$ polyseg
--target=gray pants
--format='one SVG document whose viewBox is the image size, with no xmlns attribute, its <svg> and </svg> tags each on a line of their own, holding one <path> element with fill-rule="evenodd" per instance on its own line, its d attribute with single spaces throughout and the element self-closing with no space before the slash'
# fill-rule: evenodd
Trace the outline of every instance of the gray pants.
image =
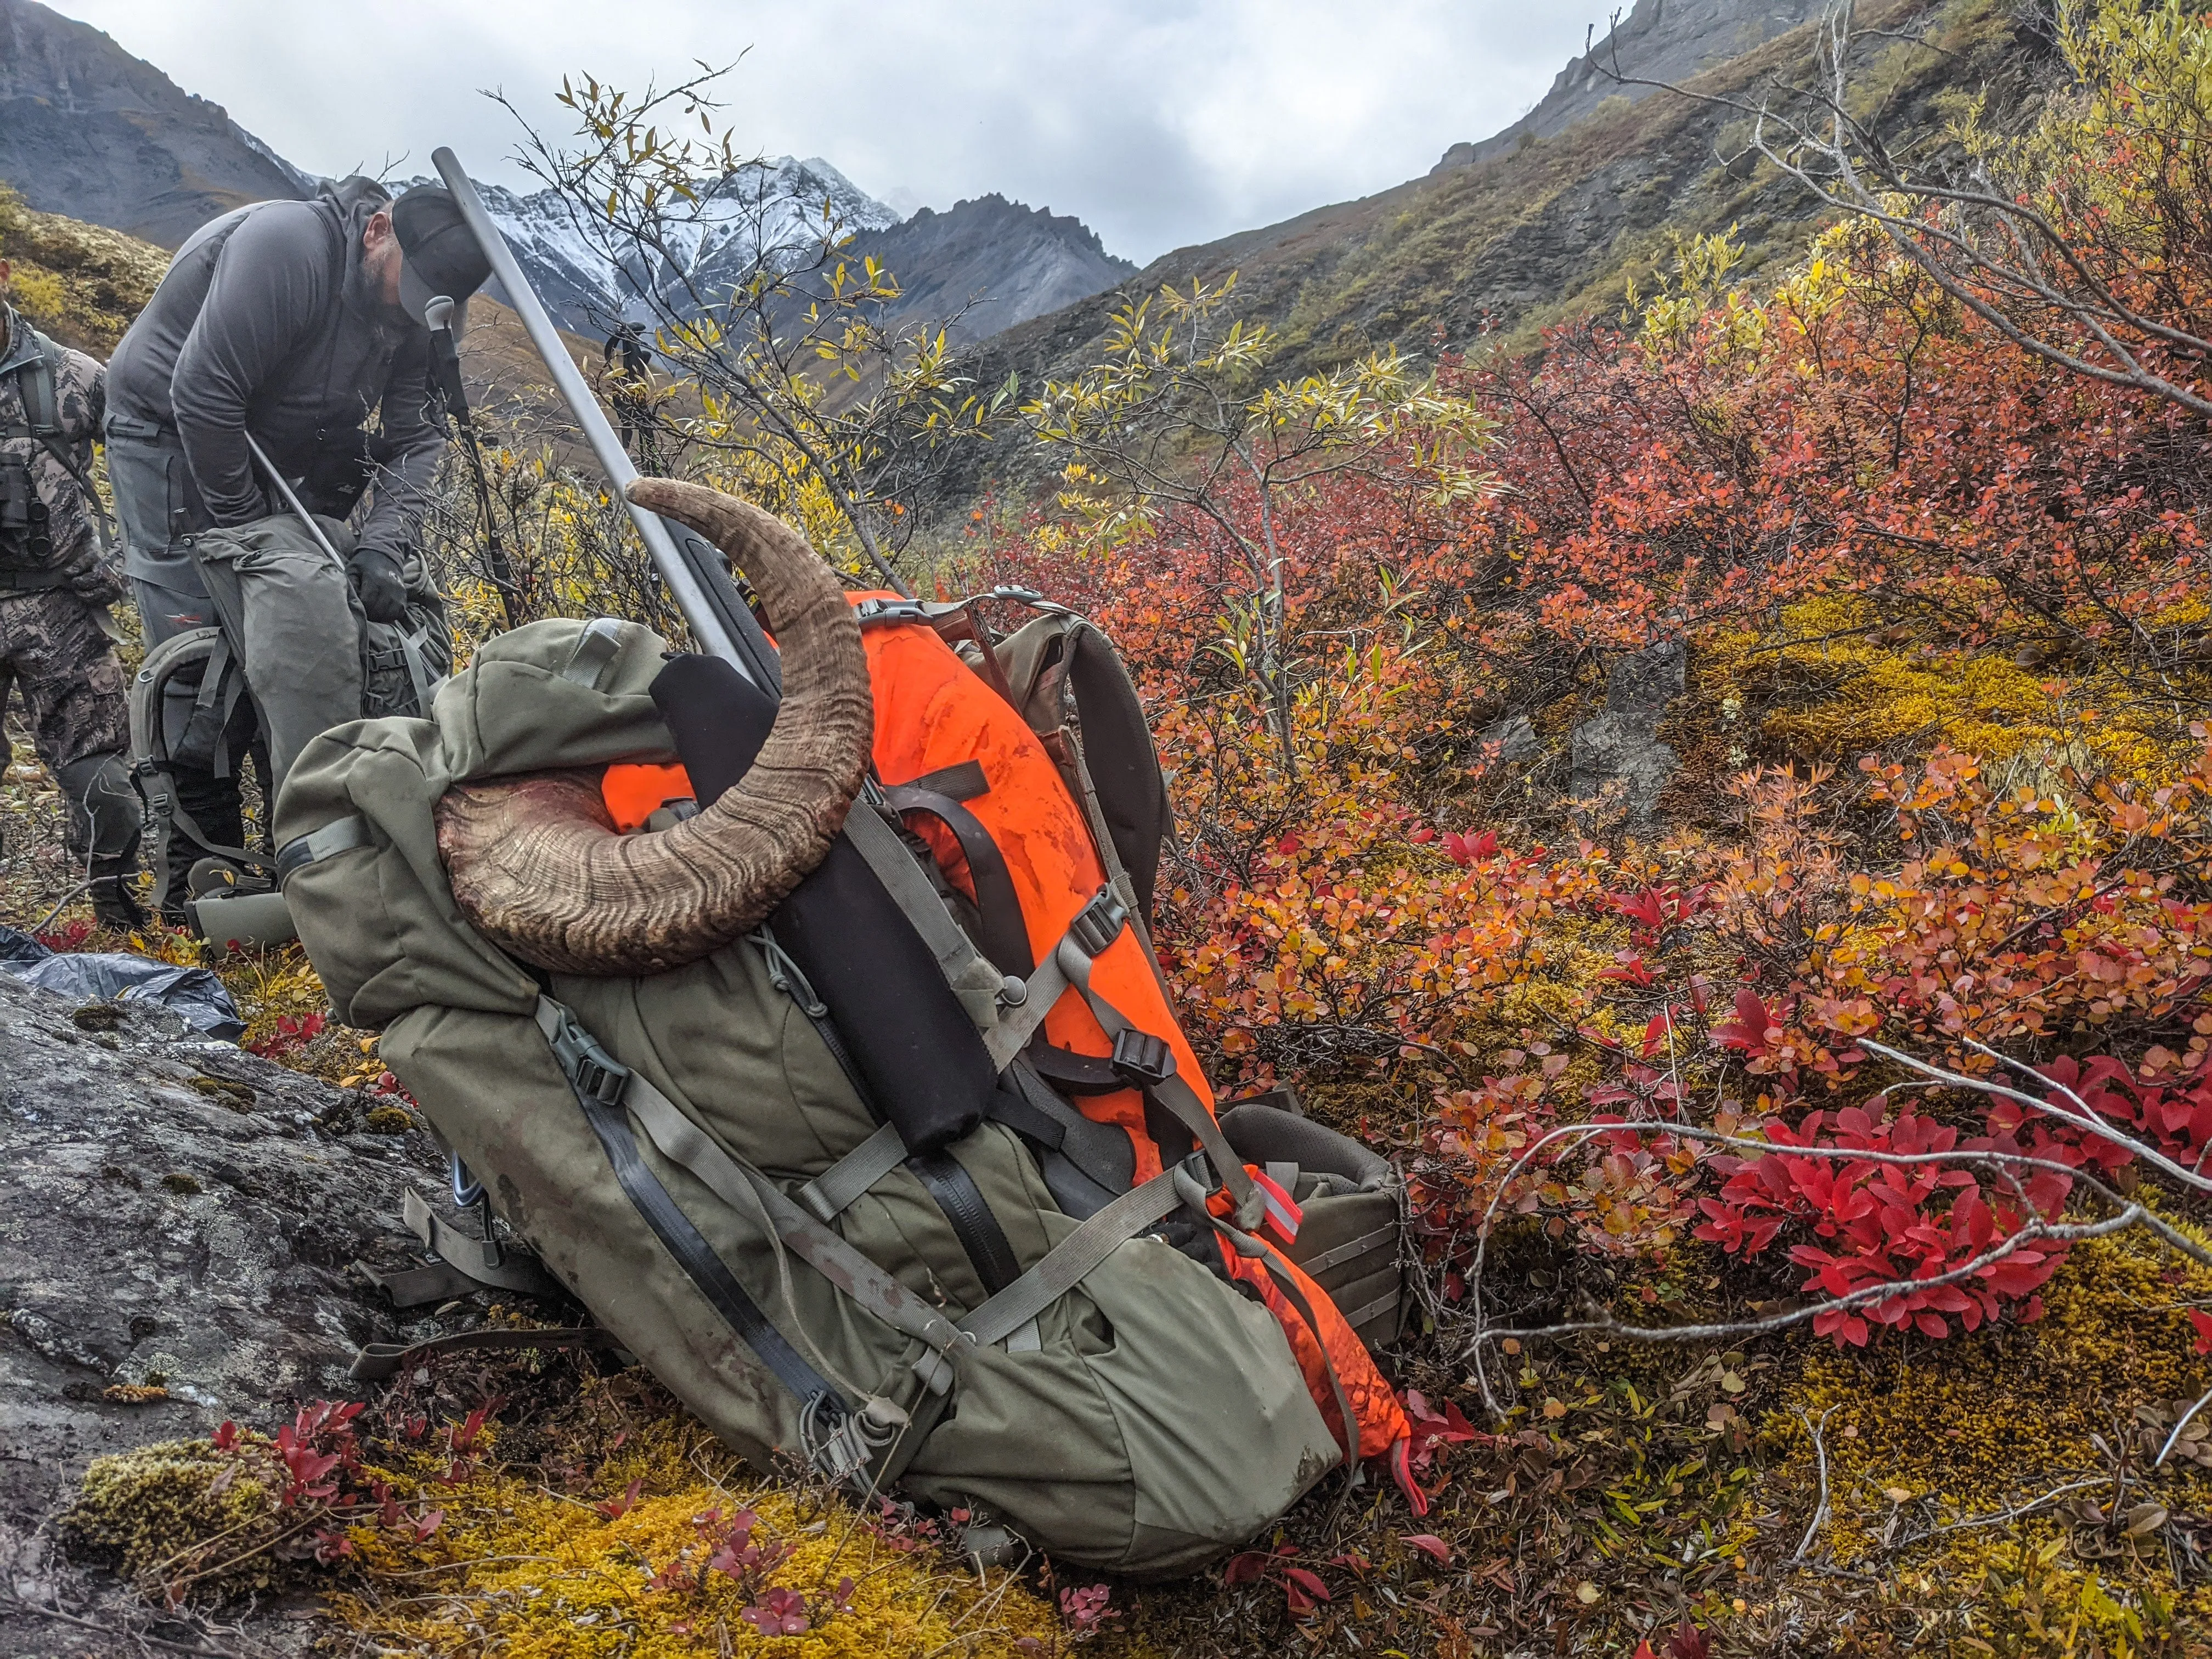
<svg viewBox="0 0 2212 1659">
<path fill-rule="evenodd" d="M 362 647 L 365 620 L 347 572 L 287 516 L 197 538 L 199 574 L 245 672 L 258 710 L 271 763 L 268 790 L 271 801 L 302 749 L 325 730 L 362 717 L 364 684 Z M 352 550 L 351 533 L 334 520 L 321 522 L 342 556 Z"/>
</svg>

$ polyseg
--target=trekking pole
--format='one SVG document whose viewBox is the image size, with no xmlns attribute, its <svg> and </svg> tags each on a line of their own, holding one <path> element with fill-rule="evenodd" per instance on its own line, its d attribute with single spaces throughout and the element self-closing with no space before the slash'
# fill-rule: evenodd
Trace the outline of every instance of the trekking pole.
<svg viewBox="0 0 2212 1659">
<path fill-rule="evenodd" d="M 624 503 L 652 559 L 702 652 L 727 661 L 772 698 L 780 695 L 781 681 L 774 650 L 732 580 L 720 553 L 689 527 L 629 503 L 624 490 L 639 473 L 463 167 L 450 147 L 440 147 L 431 157 L 550 374 L 599 461 L 615 496 Z"/>
<path fill-rule="evenodd" d="M 484 530 L 488 569 L 499 596 L 506 625 L 511 629 L 520 625 L 521 593 L 501 537 L 496 512 L 485 474 L 481 438 L 465 392 L 453 321 L 455 307 L 451 299 L 439 295 L 426 307 L 425 319 L 431 331 L 434 374 L 463 443 Z"/>
<path fill-rule="evenodd" d="M 346 562 L 328 538 L 317 519 L 304 506 L 291 487 L 249 431 L 242 431 L 241 434 L 253 456 L 279 493 L 286 505 L 307 529 L 316 542 L 337 568 L 342 574 L 348 574 Z"/>
</svg>

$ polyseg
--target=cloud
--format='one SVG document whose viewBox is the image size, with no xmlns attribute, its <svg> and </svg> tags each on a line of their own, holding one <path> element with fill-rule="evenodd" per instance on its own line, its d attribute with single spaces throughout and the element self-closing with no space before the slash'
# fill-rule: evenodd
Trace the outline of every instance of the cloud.
<svg viewBox="0 0 2212 1659">
<path fill-rule="evenodd" d="M 1026 0 L 874 0 L 830 9 L 705 0 L 554 0 L 460 8 L 440 0 L 361 0 L 343 6 L 285 0 L 61 0 L 59 9 L 101 28 L 311 172 L 329 173 L 406 158 L 401 173 L 428 172 L 430 149 L 451 143 L 477 176 L 516 185 L 514 120 L 477 93 L 502 88 L 539 130 L 563 135 L 569 122 L 553 98 L 565 73 L 636 88 L 741 58 L 725 84 L 730 121 L 745 149 L 826 156 L 871 193 L 941 206 L 991 191 L 1085 219 L 1115 252 L 1139 259 L 1377 190 L 1426 170 L 1449 143 L 1496 131 L 1533 102 L 1583 41 L 1580 10 L 1525 0 L 1399 0 L 1381 7 L 1322 0 L 1097 0 L 1082 7 Z"/>
</svg>

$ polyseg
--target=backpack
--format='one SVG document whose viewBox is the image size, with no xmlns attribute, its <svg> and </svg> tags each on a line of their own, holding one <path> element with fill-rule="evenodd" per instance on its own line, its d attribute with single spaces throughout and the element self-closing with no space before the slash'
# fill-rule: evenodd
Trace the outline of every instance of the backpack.
<svg viewBox="0 0 2212 1659">
<path fill-rule="evenodd" d="M 29 439 L 62 467 L 77 488 L 92 518 L 100 554 L 110 551 L 114 536 L 99 492 L 63 440 L 57 388 L 62 348 L 10 311 L 10 339 L 27 338 L 32 350 L 8 373 L 15 381 L 21 414 L 15 421 L 0 428 L 0 441 Z M 16 591 L 67 584 L 76 573 L 53 568 L 47 509 L 27 463 L 0 458 L 0 569 L 13 574 L 4 586 Z"/>
<path fill-rule="evenodd" d="M 251 875 L 248 885 L 261 886 L 275 875 L 273 853 L 222 843 L 207 834 L 180 805 L 174 786 L 177 768 L 228 776 L 246 757 L 232 748 L 242 738 L 252 743 L 251 728 L 240 720 L 240 702 L 251 696 L 243 665 L 221 626 L 185 630 L 149 650 L 130 684 L 126 700 L 134 780 L 145 805 L 151 840 L 147 861 L 157 895 L 168 892 L 173 861 L 213 857 Z M 369 716 L 422 714 L 452 664 L 444 602 L 419 551 L 410 551 L 403 574 L 410 602 L 405 625 L 365 622 L 362 648 L 364 684 L 363 714 Z M 228 885 L 195 895 L 189 911 L 202 934 L 221 946 L 227 942 L 226 926 L 256 943 L 275 943 L 292 936 L 280 903 L 256 905 L 251 924 L 233 916 L 216 922 L 216 910 L 235 904 Z M 235 529 L 201 532 L 204 538 L 234 542 L 247 535 L 307 544 L 307 530 L 290 516 L 279 515 Z"/>
<path fill-rule="evenodd" d="M 472 1237 L 418 1194 L 409 1217 L 443 1260 L 411 1297 L 447 1294 L 454 1273 L 520 1289 L 549 1274 L 726 1442 L 758 1466 L 794 1455 L 829 1479 L 988 1515 L 1066 1562 L 1140 1577 L 1188 1571 L 1251 1538 L 1347 1455 L 1394 1453 L 1404 1483 L 1405 1419 L 1325 1287 L 1347 1262 L 1387 1263 L 1389 1310 L 1364 1328 L 1395 1329 L 1398 1305 L 1396 1177 L 1380 1158 L 1275 1102 L 1247 1102 L 1216 1117 L 1156 966 L 1104 867 L 1156 869 L 1157 852 L 1110 830 L 1142 815 L 1100 802 L 1113 847 L 1090 845 L 1076 793 L 1004 689 L 964 664 L 939 634 L 981 628 L 881 596 L 860 604 L 877 703 L 876 769 L 900 781 L 856 804 L 832 855 L 753 937 L 650 978 L 597 978 L 525 969 L 461 917 L 440 860 L 432 809 L 453 783 L 557 769 L 600 769 L 610 817 L 639 827 L 690 809 L 733 719 L 714 702 L 714 662 L 680 657 L 635 623 L 543 621 L 493 639 L 438 693 L 430 720 L 373 720 L 328 732 L 301 755 L 280 800 L 278 872 L 303 941 L 343 1020 L 386 1031 L 381 1053 L 457 1157 L 454 1201 L 486 1206 Z M 896 1065 L 895 1010 L 936 1009 L 950 1067 L 965 1042 L 1000 1068 L 985 1114 L 935 1116 L 929 1066 Z M 856 878 L 880 904 L 865 937 L 823 935 L 805 896 Z M 1064 661 L 1104 644 L 1078 619 L 1047 612 Z M 1053 981 L 1055 939 L 1079 939 L 1084 982 Z M 409 1363 L 382 1351 L 357 1376 Z M 1055 732 L 1087 711 L 1057 703 Z"/>
</svg>

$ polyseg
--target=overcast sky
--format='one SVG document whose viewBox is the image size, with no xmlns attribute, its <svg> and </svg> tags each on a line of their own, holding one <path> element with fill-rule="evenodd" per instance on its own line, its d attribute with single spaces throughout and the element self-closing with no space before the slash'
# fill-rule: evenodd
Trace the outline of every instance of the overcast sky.
<svg viewBox="0 0 2212 1659">
<path fill-rule="evenodd" d="M 99 27 L 188 90 L 211 99 L 300 167 L 327 175 L 407 155 L 402 173 L 428 173 L 431 149 L 451 143 L 477 177 L 516 185 L 514 122 L 477 92 L 501 88 L 542 130 L 566 132 L 567 115 L 552 101 L 563 74 L 587 70 L 621 86 L 681 78 L 702 58 L 720 65 L 751 49 L 726 82 L 729 112 L 744 149 L 827 157 L 866 191 L 904 210 L 993 191 L 1085 219 L 1114 252 L 1145 263 L 1161 252 L 1383 188 L 1427 170 L 1449 144 L 1504 127 L 1541 94 L 1613 0 L 847 0 L 838 6 L 746 0 L 54 0 L 58 9 Z"/>
</svg>

